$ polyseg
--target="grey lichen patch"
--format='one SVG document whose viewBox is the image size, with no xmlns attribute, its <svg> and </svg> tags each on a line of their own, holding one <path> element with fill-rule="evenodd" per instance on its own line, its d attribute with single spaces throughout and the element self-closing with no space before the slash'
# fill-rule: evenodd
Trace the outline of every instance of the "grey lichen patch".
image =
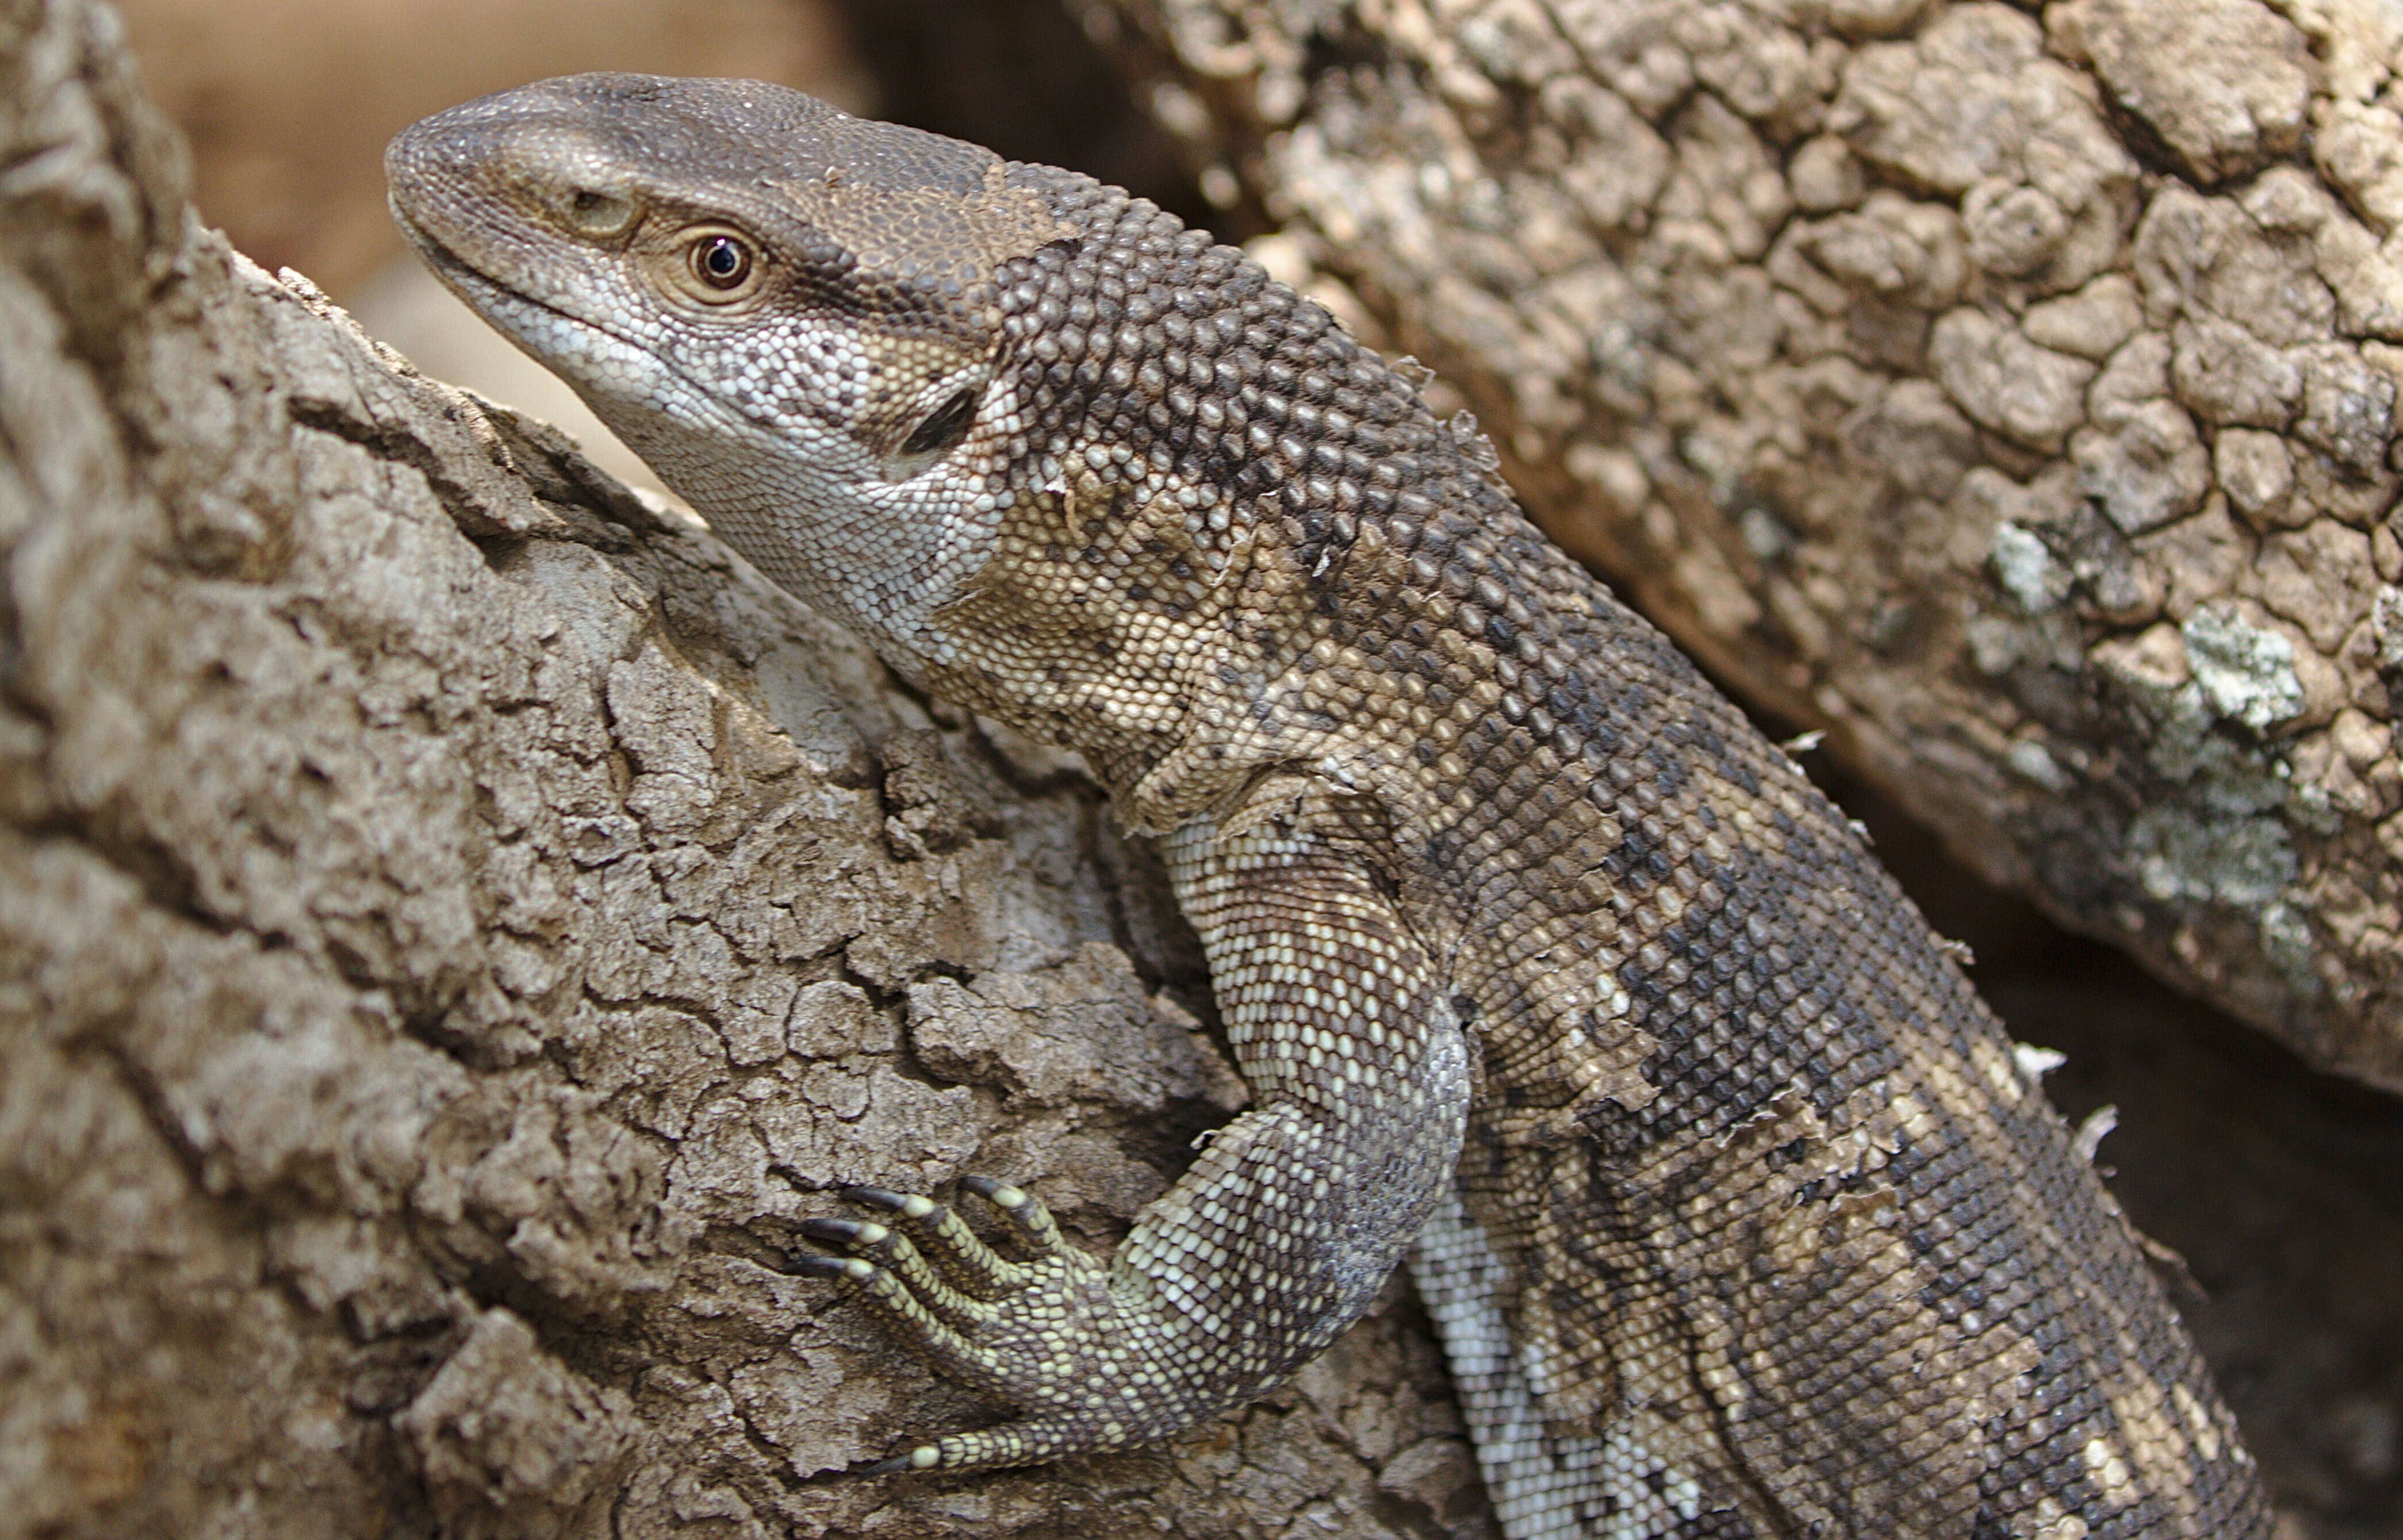
<svg viewBox="0 0 2403 1540">
<path fill-rule="evenodd" d="M 2236 617 L 2218 616 L 2195 628 L 2200 642 L 2190 645 L 2188 628 L 2159 623 L 2132 639 L 2107 643 L 2092 650 L 2092 662 L 2103 679 L 2136 710 L 2146 767 L 2164 781 L 2180 784 L 2195 800 L 2217 812 L 2247 813 L 2277 807 L 2285 798 L 2285 784 L 2273 753 L 2248 717 L 2259 716 L 2267 726 L 2290 700 L 2299 704 L 2299 686 L 2289 695 L 2291 648 L 2280 654 L 2275 632 L 2262 632 Z M 2241 734 L 2222 724 L 2243 723 Z"/>
<path fill-rule="evenodd" d="M 2180 633 L 2196 686 L 2216 714 L 2259 732 L 2301 714 L 2305 703 L 2303 687 L 2295 670 L 2295 645 L 2279 631 L 2247 623 L 2231 605 L 2209 604 L 2200 608 L 2181 625 Z"/>
<path fill-rule="evenodd" d="M 2036 534 L 2007 520 L 1996 524 L 1992 544 L 1992 560 L 1999 581 L 2024 612 L 2036 616 L 2053 608 L 2070 594 L 2073 576 L 2053 556 L 2051 550 Z"/>
<path fill-rule="evenodd" d="M 2379 663 L 2381 667 L 2389 671 L 2403 671 L 2403 589 L 2388 586 L 2380 590 L 2374 602 L 2372 624 Z"/>
<path fill-rule="evenodd" d="M 2305 908 L 2296 904 L 2276 901 L 2263 906 L 2258 915 L 2258 933 L 2264 953 L 2292 987 L 2306 994 L 2318 994 L 2325 989 L 2316 965 L 2321 952 Z"/>
<path fill-rule="evenodd" d="M 2128 829 L 2127 841 L 2146 895 L 2159 901 L 2174 904 L 2216 902 L 2246 909 L 2259 908 L 2285 892 L 2299 871 L 2286 830 L 2274 819 L 2265 817 L 2201 821 L 2185 809 L 2156 806 L 2140 812 Z"/>
<path fill-rule="evenodd" d="M 2318 992 L 2312 932 L 2292 907 L 2303 872 L 2296 827 L 2313 821 L 2298 804 L 2310 791 L 2297 784 L 2282 753 L 2259 734 L 2300 712 L 2302 697 L 2289 640 L 2222 606 L 2209 605 L 2177 627 L 2160 623 L 2135 638 L 2095 649 L 2095 666 L 2131 708 L 2155 784 L 2124 835 L 2124 857 L 2142 897 L 2167 909 L 2180 930 L 2202 909 L 2215 908 L 2244 916 L 2266 960 L 2290 988 Z"/>
</svg>

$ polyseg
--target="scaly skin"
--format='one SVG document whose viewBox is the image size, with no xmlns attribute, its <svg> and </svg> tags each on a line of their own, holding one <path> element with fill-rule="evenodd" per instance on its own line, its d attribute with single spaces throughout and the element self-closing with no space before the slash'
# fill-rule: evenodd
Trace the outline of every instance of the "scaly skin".
<svg viewBox="0 0 2403 1540">
<path fill-rule="evenodd" d="M 552 368 L 769 576 L 854 626 L 922 687 L 1084 753 L 1129 825 L 1159 835 L 1254 1099 L 1104 1264 L 1064 1243 L 1029 1194 L 981 1185 L 1029 1260 L 1004 1258 L 927 1199 L 860 1192 L 889 1222 L 821 1221 L 812 1231 L 902 1338 L 1024 1415 L 920 1446 L 887 1466 L 1001 1466 L 1161 1438 L 1273 1387 L 1357 1316 L 1405 1253 L 1444 1334 L 1491 1490 L 1511 1536 L 2257 1537 L 2271 1527 L 2248 1457 L 2125 1224 L 1956 967 L 1836 811 L 1670 646 L 1526 523 L 1472 427 L 1434 418 L 1414 384 L 1240 255 L 1119 190 L 752 84 L 590 75 L 484 99 L 411 128 L 388 154 L 396 214 L 445 281 Z"/>
</svg>

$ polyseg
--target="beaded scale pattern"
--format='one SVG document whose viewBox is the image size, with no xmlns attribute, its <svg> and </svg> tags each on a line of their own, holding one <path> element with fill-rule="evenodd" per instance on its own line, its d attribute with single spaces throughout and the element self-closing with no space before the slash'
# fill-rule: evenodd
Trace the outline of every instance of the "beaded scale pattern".
<svg viewBox="0 0 2403 1540">
<path fill-rule="evenodd" d="M 592 75 L 545 83 L 457 108 L 410 129 L 389 152 L 396 214 L 446 282 L 555 370 L 763 572 L 852 625 L 922 687 L 1082 752 L 1130 825 L 1159 835 L 1254 1100 L 1105 1262 L 1065 1243 L 1029 1192 L 977 1181 L 1013 1257 L 927 1198 L 861 1190 L 882 1221 L 820 1220 L 821 1272 L 851 1281 L 903 1339 L 1022 1415 L 922 1445 L 880 1469 L 1020 1464 L 1165 1437 L 1274 1386 L 1354 1320 L 1405 1256 L 1442 1331 L 1490 1489 L 1509 1536 L 1947 1536 L 1966 1540 L 2267 1536 L 2270 1516 L 2231 1422 L 2117 1210 L 1952 960 L 1836 811 L 1659 634 L 1545 541 L 1517 509 L 1474 425 L 1435 418 L 1417 385 L 1241 255 L 1120 190 L 749 83 Z"/>
</svg>

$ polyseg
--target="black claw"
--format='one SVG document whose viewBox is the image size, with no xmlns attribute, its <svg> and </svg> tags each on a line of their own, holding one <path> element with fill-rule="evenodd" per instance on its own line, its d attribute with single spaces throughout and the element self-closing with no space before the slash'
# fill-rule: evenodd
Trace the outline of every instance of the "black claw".
<svg viewBox="0 0 2403 1540">
<path fill-rule="evenodd" d="M 989 1176 L 972 1174 L 960 1177 L 960 1186 L 980 1198 L 991 1201 L 993 1194 L 1009 1184 Z"/>
<path fill-rule="evenodd" d="M 908 1195 L 870 1186 L 857 1186 L 840 1189 L 840 1196 L 846 1200 L 897 1212 L 910 1200 Z"/>
<path fill-rule="evenodd" d="M 857 1222 L 827 1217 L 813 1217 L 800 1222 L 797 1228 L 808 1239 L 824 1243 L 847 1246 L 856 1243 L 864 1226 Z"/>
<path fill-rule="evenodd" d="M 915 1468 L 909 1453 L 878 1461 L 854 1463 L 849 1468 L 849 1475 L 869 1477 L 903 1473 Z"/>
<path fill-rule="evenodd" d="M 790 1257 L 796 1274 L 832 1279 L 843 1279 L 848 1277 L 848 1264 L 844 1259 L 822 1256 L 813 1253 L 797 1253 Z"/>
</svg>

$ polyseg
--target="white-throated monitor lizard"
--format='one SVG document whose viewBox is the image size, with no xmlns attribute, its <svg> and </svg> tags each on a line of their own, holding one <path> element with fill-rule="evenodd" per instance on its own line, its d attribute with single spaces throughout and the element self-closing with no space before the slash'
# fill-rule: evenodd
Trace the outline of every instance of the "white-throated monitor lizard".
<svg viewBox="0 0 2403 1540">
<path fill-rule="evenodd" d="M 444 281 L 555 371 L 764 574 L 858 631 L 918 687 L 1082 753 L 1129 826 L 1157 835 L 1253 1100 L 1104 1262 L 1065 1242 L 1030 1193 L 972 1181 L 1011 1242 L 996 1251 L 928 1199 L 861 1190 L 882 1222 L 818 1221 L 819 1271 L 850 1282 L 906 1341 L 1021 1415 L 923 1444 L 879 1469 L 1007 1466 L 1163 1438 L 1278 1385 L 1358 1316 L 1405 1256 L 1443 1337 L 1488 1485 L 1508 1535 L 2006 1540 L 2267 1537 L 2271 1516 L 2230 1419 L 2118 1212 L 1946 950 L 1837 811 L 1679 653 L 1526 521 L 1473 426 L 1438 420 L 1402 373 L 1247 258 L 1119 188 L 750 83 L 598 74 L 541 83 L 456 108 L 410 128 L 387 154 L 396 215 Z"/>
</svg>

